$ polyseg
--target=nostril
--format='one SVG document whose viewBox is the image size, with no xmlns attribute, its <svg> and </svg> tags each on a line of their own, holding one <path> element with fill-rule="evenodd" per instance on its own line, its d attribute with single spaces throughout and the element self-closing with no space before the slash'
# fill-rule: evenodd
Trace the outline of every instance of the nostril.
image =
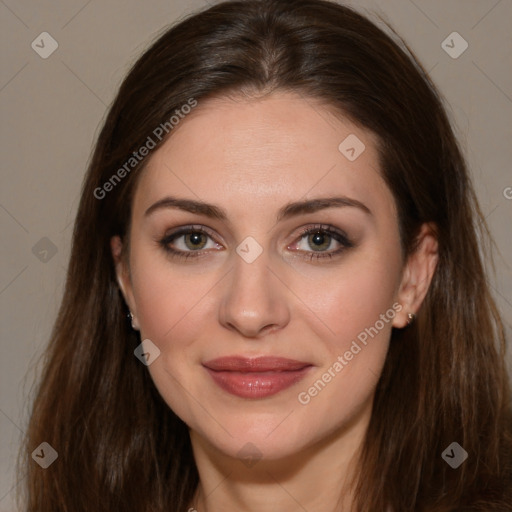
<svg viewBox="0 0 512 512">
<path fill-rule="evenodd" d="M 265 334 L 265 335 L 275 331 L 279 329 L 279 328 L 277 325 L 273 324 L 266 326 L 262 329 L 261 330 L 261 334 Z"/>
</svg>

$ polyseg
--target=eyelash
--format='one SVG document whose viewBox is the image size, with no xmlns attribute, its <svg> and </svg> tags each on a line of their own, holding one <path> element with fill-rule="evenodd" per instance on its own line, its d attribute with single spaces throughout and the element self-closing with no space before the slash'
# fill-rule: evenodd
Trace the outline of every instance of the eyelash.
<svg viewBox="0 0 512 512">
<path fill-rule="evenodd" d="M 354 247 L 354 245 L 344 233 L 335 229 L 329 225 L 320 224 L 303 228 L 297 240 L 299 241 L 307 235 L 314 234 L 324 234 L 340 243 L 342 247 L 334 251 L 329 252 L 321 251 L 305 251 L 311 253 L 310 262 L 314 259 L 319 260 L 327 258 L 332 259 L 333 256 L 338 256 L 347 249 Z M 184 251 L 172 249 L 169 244 L 183 235 L 200 233 L 212 238 L 214 237 L 208 230 L 201 226 L 185 226 L 165 236 L 159 243 L 166 252 L 174 258 L 184 259 L 201 257 L 205 254 L 202 250 L 195 251 Z"/>
</svg>

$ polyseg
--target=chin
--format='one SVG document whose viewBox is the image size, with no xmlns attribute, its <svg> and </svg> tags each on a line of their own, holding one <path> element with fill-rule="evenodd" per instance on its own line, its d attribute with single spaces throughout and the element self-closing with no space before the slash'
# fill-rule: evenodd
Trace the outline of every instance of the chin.
<svg viewBox="0 0 512 512">
<path fill-rule="evenodd" d="M 243 460 L 248 459 L 274 461 L 296 456 L 329 435 L 329 431 L 337 429 L 333 424 L 329 429 L 324 420 L 323 427 L 301 416 L 307 412 L 303 409 L 281 409 L 279 414 L 263 413 L 248 413 L 240 408 L 236 418 L 230 417 L 217 417 L 216 419 L 226 430 L 211 422 L 207 425 L 191 425 L 191 435 L 202 438 L 201 442 L 206 444 L 227 457 Z"/>
</svg>

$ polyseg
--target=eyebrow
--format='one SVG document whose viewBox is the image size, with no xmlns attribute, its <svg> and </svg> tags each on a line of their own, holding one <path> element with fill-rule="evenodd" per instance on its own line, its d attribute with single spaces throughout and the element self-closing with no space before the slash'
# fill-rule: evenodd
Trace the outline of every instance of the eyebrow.
<svg viewBox="0 0 512 512">
<path fill-rule="evenodd" d="M 336 197 L 317 198 L 308 200 L 292 202 L 287 204 L 278 211 L 277 218 L 277 222 L 302 214 L 313 213 L 323 209 L 338 207 L 353 207 L 361 210 L 368 215 L 372 215 L 371 210 L 363 203 L 355 199 L 344 196 Z M 176 198 L 169 195 L 153 204 L 145 211 L 144 216 L 148 216 L 158 210 L 171 208 L 178 209 L 192 213 L 202 215 L 210 218 L 224 221 L 228 221 L 228 215 L 224 209 L 216 205 L 190 199 Z"/>
</svg>

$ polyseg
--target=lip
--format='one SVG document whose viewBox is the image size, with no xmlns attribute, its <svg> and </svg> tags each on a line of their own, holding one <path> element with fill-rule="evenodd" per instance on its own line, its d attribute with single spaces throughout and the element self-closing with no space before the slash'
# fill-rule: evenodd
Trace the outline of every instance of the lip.
<svg viewBox="0 0 512 512">
<path fill-rule="evenodd" d="M 239 397 L 251 399 L 257 399 L 272 396 L 302 380 L 312 367 L 310 363 L 279 357 L 267 357 L 248 358 L 241 356 L 229 356 L 207 361 L 203 365 L 214 381 L 221 389 Z"/>
</svg>

